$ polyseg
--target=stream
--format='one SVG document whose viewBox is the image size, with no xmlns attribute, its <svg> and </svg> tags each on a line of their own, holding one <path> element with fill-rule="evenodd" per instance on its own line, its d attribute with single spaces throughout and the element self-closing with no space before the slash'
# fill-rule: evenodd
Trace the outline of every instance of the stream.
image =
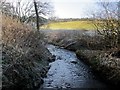
<svg viewBox="0 0 120 90">
<path fill-rule="evenodd" d="M 56 56 L 56 58 L 54 62 L 50 63 L 50 67 L 51 66 L 47 74 L 47 76 L 48 77 L 44 78 L 44 84 L 42 85 L 42 89 L 49 88 L 61 88 L 59 89 L 64 88 L 107 88 L 107 85 L 96 78 L 93 74 L 90 68 L 81 61 L 82 60 L 77 59 L 76 54 L 74 52 L 59 48 L 59 47 L 51 45 L 47 45 L 48 50 L 54 55 Z"/>
</svg>

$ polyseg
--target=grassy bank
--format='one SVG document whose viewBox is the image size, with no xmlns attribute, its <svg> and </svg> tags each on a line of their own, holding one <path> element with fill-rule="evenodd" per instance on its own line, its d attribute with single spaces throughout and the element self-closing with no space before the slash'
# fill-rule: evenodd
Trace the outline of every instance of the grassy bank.
<svg viewBox="0 0 120 90">
<path fill-rule="evenodd" d="M 46 25 L 42 26 L 41 28 L 45 29 L 49 29 L 56 30 L 62 29 L 75 30 L 82 30 L 80 29 L 89 30 L 95 30 L 94 23 L 93 25 L 92 21 L 68 21 L 66 22 L 51 22 Z"/>
<path fill-rule="evenodd" d="M 46 73 L 47 73 L 49 60 L 53 59 L 52 58 L 52 56 L 48 50 L 46 49 L 41 36 L 43 36 L 35 30 L 33 30 L 29 27 L 21 23 L 16 19 L 12 19 L 11 17 L 7 16 L 3 15 L 5 16 L 2 16 L 2 69 L 3 73 L 2 80 L 2 88 L 6 90 L 10 90 L 10 89 L 14 90 L 19 89 L 23 90 L 28 89 L 34 89 L 39 87 L 43 82 L 42 78 L 44 77 Z"/>
<path fill-rule="evenodd" d="M 98 75 L 104 80 L 108 83 L 113 85 L 117 85 L 113 88 L 119 87 L 120 83 L 120 71 L 119 67 L 120 69 L 119 63 L 120 65 L 120 58 L 114 57 L 112 55 L 108 55 L 110 54 L 105 52 L 107 51 L 93 50 L 78 50 L 77 49 L 76 54 L 80 60 L 82 60 L 86 63 L 95 71 L 96 75 Z"/>
</svg>

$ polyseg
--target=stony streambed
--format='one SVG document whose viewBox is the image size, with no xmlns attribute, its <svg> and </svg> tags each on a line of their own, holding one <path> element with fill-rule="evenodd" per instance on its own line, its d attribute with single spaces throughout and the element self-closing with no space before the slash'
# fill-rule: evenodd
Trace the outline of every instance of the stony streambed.
<svg viewBox="0 0 120 90">
<path fill-rule="evenodd" d="M 104 83 L 98 80 L 99 79 L 95 77 L 92 72 L 91 69 L 76 57 L 75 53 L 64 49 L 62 49 L 56 46 L 51 45 L 47 45 L 48 50 L 54 55 L 56 56 L 56 60 L 54 62 L 50 63 L 50 67 L 51 66 L 47 74 L 47 76 L 48 77 L 44 78 L 44 84 L 43 84 L 41 89 L 48 88 L 109 88 L 107 87 L 109 86 Z"/>
</svg>

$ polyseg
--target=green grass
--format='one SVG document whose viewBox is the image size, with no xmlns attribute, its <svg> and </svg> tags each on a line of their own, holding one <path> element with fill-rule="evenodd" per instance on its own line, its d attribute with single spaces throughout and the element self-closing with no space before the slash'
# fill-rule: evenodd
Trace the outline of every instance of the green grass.
<svg viewBox="0 0 120 90">
<path fill-rule="evenodd" d="M 82 30 L 80 29 L 91 30 L 95 30 L 95 28 L 92 22 L 93 21 L 69 21 L 67 22 L 52 22 L 48 24 L 41 27 L 41 28 L 46 29 L 53 29 L 54 30 L 59 29 L 63 29 L 76 30 L 76 29 L 79 30 L 79 29 Z"/>
</svg>

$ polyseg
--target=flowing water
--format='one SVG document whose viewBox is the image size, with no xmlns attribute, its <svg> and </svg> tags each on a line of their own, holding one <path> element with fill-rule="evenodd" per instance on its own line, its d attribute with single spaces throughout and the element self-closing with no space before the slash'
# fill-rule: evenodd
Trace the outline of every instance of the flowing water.
<svg viewBox="0 0 120 90">
<path fill-rule="evenodd" d="M 56 56 L 56 60 L 54 62 L 50 63 L 51 68 L 49 70 L 47 74 L 47 76 L 48 77 L 44 78 L 44 83 L 42 87 L 43 88 L 105 88 L 108 86 L 104 83 L 99 81 L 93 74 L 89 67 L 86 65 L 76 57 L 75 53 L 64 49 L 62 49 L 56 46 L 51 45 L 47 45 L 48 50 L 54 55 Z"/>
</svg>

